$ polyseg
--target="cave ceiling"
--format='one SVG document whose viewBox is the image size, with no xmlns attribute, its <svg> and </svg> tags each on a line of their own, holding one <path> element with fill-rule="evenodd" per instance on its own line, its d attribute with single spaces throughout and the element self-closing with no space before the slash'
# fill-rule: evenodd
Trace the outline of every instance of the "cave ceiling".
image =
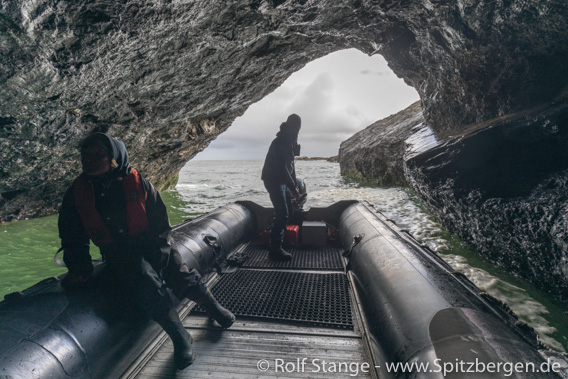
<svg viewBox="0 0 568 379">
<path fill-rule="evenodd" d="M 0 1 L 0 194 L 1 219 L 7 220 L 52 213 L 57 207 L 63 190 L 78 172 L 76 144 L 91 131 L 106 131 L 126 141 L 134 164 L 162 189 L 173 184 L 181 167 L 252 105 L 277 88 L 290 75 L 312 60 L 342 49 L 355 48 L 367 54 L 382 54 L 393 71 L 419 92 L 426 121 L 437 131 L 458 131 L 469 124 L 552 101 L 563 101 L 566 91 L 568 46 L 566 1 L 402 1 L 307 1 L 41 0 Z"/>
</svg>

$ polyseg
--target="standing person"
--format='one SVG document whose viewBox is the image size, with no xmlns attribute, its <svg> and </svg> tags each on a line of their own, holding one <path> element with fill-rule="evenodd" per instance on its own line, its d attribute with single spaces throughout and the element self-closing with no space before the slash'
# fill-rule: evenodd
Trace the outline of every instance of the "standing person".
<svg viewBox="0 0 568 379">
<path fill-rule="evenodd" d="M 299 116 L 295 114 L 291 114 L 284 123 L 280 124 L 280 130 L 270 146 L 263 166 L 261 179 L 262 179 L 267 190 L 274 208 L 274 220 L 270 236 L 269 259 L 277 261 L 290 260 L 293 256 L 282 248 L 285 231 L 288 219 L 292 214 L 293 210 L 291 201 L 292 197 L 298 199 L 300 196 L 296 183 L 296 179 L 294 161 L 295 156 L 299 154 L 300 146 L 297 142 L 298 136 L 301 126 L 301 120 Z"/>
<path fill-rule="evenodd" d="M 106 266 L 120 291 L 128 291 L 138 305 L 162 326 L 173 342 L 176 367 L 182 370 L 193 362 L 192 338 L 183 326 L 169 296 L 166 286 L 180 299 L 187 297 L 203 306 L 209 315 L 225 328 L 231 327 L 236 317 L 216 301 L 196 270 L 185 265 L 178 251 L 171 247 L 169 241 L 171 228 L 166 208 L 158 191 L 129 164 L 128 154 L 123 142 L 103 133 L 95 133 L 84 139 L 80 147 L 83 173 L 77 177 L 65 194 L 59 214 L 58 227 L 68 273 L 63 282 L 64 287 L 75 287 L 84 285 L 88 282 L 93 270 L 89 248 L 89 240 L 99 247 Z"/>
</svg>

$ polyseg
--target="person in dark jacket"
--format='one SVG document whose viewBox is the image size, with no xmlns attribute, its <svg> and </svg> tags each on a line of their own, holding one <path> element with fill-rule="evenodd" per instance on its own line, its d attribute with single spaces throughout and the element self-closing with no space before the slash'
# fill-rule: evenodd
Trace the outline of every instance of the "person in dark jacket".
<svg viewBox="0 0 568 379">
<path fill-rule="evenodd" d="M 277 261 L 285 260 L 289 260 L 293 257 L 289 252 L 285 251 L 282 247 L 287 222 L 293 211 L 292 202 L 292 197 L 298 199 L 300 196 L 296 183 L 296 179 L 294 162 L 295 156 L 299 155 L 300 146 L 297 142 L 298 136 L 301 126 L 301 118 L 295 114 L 291 114 L 284 123 L 280 124 L 280 130 L 270 146 L 263 166 L 261 178 L 268 192 L 274 208 L 274 221 L 271 229 L 269 253 L 269 259 Z"/>
<path fill-rule="evenodd" d="M 66 288 L 82 286 L 88 283 L 93 271 L 89 247 L 89 240 L 99 247 L 107 268 L 120 285 L 120 291 L 129 291 L 137 304 L 163 327 L 173 341 L 175 362 L 178 369 L 183 369 L 193 362 L 192 338 L 183 326 L 168 294 L 168 287 L 178 299 L 188 298 L 203 306 L 210 316 L 225 328 L 231 327 L 236 317 L 217 302 L 203 282 L 201 276 L 195 269 L 187 267 L 178 251 L 171 247 L 169 240 L 171 228 L 166 208 L 158 191 L 129 164 L 128 154 L 123 142 L 104 133 L 94 133 L 83 140 L 80 147 L 83 173 L 77 177 L 65 194 L 59 214 L 58 227 L 68 273 L 62 282 Z"/>
</svg>

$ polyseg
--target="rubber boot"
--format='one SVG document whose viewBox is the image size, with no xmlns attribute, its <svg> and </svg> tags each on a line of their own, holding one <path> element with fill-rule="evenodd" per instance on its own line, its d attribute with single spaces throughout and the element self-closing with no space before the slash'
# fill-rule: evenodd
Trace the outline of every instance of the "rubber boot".
<svg viewBox="0 0 568 379">
<path fill-rule="evenodd" d="M 275 261 L 288 261 L 292 259 L 292 254 L 288 253 L 288 252 L 281 248 L 277 250 L 270 250 L 268 256 L 270 260 Z"/>
<path fill-rule="evenodd" d="M 171 308 L 168 313 L 168 314 L 163 317 L 156 319 L 156 322 L 161 326 L 171 339 L 174 347 L 174 359 L 176 367 L 179 371 L 184 369 L 193 363 L 194 357 L 192 346 L 193 341 L 191 336 L 187 331 L 180 320 L 175 308 Z"/>
<path fill-rule="evenodd" d="M 209 289 L 207 289 L 206 293 L 201 297 L 195 300 L 197 304 L 201 306 L 205 309 L 206 313 L 224 328 L 229 328 L 234 322 L 236 318 L 234 314 L 219 304 Z"/>
</svg>

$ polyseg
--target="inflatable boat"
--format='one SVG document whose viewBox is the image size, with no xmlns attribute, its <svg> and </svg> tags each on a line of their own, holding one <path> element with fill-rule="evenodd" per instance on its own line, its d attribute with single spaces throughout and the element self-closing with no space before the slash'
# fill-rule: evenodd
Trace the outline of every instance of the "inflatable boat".
<svg viewBox="0 0 568 379">
<path fill-rule="evenodd" d="M 518 320 L 506 306 L 478 289 L 462 275 L 455 272 L 433 252 L 423 246 L 368 204 L 355 201 L 343 201 L 324 208 L 313 208 L 303 213 L 299 224 L 287 229 L 287 242 L 294 258 L 286 262 L 268 261 L 265 236 L 272 219 L 272 210 L 250 202 L 233 203 L 174 227 L 172 237 L 185 262 L 203 275 L 219 301 L 237 315 L 237 322 L 228 330 L 221 329 L 204 315 L 196 305 L 188 300 L 177 304 L 182 320 L 194 338 L 195 363 L 183 371 L 174 371 L 171 343 L 159 327 L 142 313 L 120 292 L 108 287 L 104 262 L 95 262 L 94 282 L 86 288 L 70 290 L 60 286 L 63 276 L 47 279 L 24 291 L 8 295 L 0 304 L 0 378 L 236 377 L 281 376 L 312 377 L 475 377 L 566 377 L 566 358 L 542 348 L 532 329 Z"/>
</svg>

